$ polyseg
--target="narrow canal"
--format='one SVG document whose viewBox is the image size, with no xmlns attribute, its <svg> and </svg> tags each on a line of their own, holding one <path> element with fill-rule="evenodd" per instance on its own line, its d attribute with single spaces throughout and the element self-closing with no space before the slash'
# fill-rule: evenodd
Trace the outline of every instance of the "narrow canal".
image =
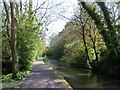
<svg viewBox="0 0 120 90">
<path fill-rule="evenodd" d="M 92 72 L 92 71 L 88 69 L 84 69 L 76 68 L 66 64 L 62 61 L 56 60 L 50 60 L 52 59 L 48 60 L 48 64 L 57 70 L 66 80 L 73 88 L 120 88 L 120 80 L 115 80 L 111 78 L 103 76 L 97 75 L 93 73 Z"/>
</svg>

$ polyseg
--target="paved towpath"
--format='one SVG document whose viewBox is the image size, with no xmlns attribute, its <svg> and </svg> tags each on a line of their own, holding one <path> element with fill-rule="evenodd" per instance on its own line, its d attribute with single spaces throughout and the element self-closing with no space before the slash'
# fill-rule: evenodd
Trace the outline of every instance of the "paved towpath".
<svg viewBox="0 0 120 90">
<path fill-rule="evenodd" d="M 62 88 L 66 89 L 71 88 L 67 83 L 64 83 L 66 82 L 58 77 L 57 76 L 50 67 L 51 66 L 49 66 L 45 64 L 44 63 L 42 60 L 36 60 L 33 64 L 33 66 L 31 74 L 27 76 L 26 80 L 22 82 L 24 83 L 23 84 L 22 88 Z"/>
</svg>

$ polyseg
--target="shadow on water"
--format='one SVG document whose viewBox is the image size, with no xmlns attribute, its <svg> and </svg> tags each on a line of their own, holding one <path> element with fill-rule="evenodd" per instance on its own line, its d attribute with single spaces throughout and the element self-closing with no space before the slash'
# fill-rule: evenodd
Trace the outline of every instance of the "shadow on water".
<svg viewBox="0 0 120 90">
<path fill-rule="evenodd" d="M 63 61 L 55 60 L 50 60 L 48 61 L 49 65 L 52 65 L 50 66 L 54 67 L 54 69 L 58 70 L 58 71 L 68 82 L 73 88 L 120 88 L 120 80 L 114 80 L 114 79 L 103 76 L 99 76 L 99 75 L 93 73 L 91 70 L 87 69 L 81 69 L 75 68 L 69 65 L 66 65 Z"/>
</svg>

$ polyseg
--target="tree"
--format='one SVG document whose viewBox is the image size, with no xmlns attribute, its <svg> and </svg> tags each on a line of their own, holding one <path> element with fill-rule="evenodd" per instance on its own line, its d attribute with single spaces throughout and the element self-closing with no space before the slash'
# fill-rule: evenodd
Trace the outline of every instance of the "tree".
<svg viewBox="0 0 120 90">
<path fill-rule="evenodd" d="M 10 42 L 10 30 L 11 32 L 10 23 L 10 14 L 8 8 L 8 4 L 7 6 L 6 0 L 3 0 L 3 2 L 6 14 L 7 27 L 7 37 Z"/>
<path fill-rule="evenodd" d="M 39 28 L 41 28 L 43 24 L 40 21 L 39 23 L 39 18 L 34 15 L 37 11 L 32 10 L 32 5 L 28 3 L 27 3 L 23 6 L 23 5 L 22 1 L 20 0 L 20 8 L 18 4 L 18 3 L 11 0 L 8 2 L 7 2 L 4 0 L 3 1 L 3 3 L 5 10 L 3 10 L 2 15 L 2 21 L 4 24 L 2 27 L 2 35 L 3 39 L 2 42 L 3 46 L 2 50 L 3 55 L 2 56 L 3 68 L 1 69 L 5 72 L 2 74 L 7 74 L 12 72 L 13 73 L 13 77 L 14 79 L 18 71 L 27 70 L 29 69 L 31 65 L 34 60 L 39 58 L 45 50 L 45 44 L 43 36 L 42 38 L 43 31 Z M 19 66 L 18 63 L 18 58 L 19 60 Z M 19 13 L 15 12 L 17 11 L 21 13 Z M 13 66 L 12 68 L 10 67 Z M 23 8 L 21 7 L 25 7 Z M 16 45 L 17 43 L 17 47 Z M 12 61 L 11 59 L 12 57 Z"/>
<path fill-rule="evenodd" d="M 103 49 L 105 50 L 101 52 L 101 56 L 100 56 L 101 58 L 103 53 L 107 54 L 106 55 L 106 58 L 103 54 L 104 59 L 99 63 L 100 68 L 98 69 L 102 72 L 107 73 L 111 75 L 114 75 L 119 76 L 115 74 L 118 73 L 119 73 L 120 70 L 119 67 L 118 63 L 120 59 L 119 60 L 120 53 L 120 49 L 119 45 L 120 47 L 119 38 L 119 24 L 115 23 L 117 22 L 117 16 L 115 17 L 112 16 L 113 12 L 110 11 L 112 10 L 108 8 L 109 6 L 104 2 L 97 2 L 97 5 L 96 3 L 91 5 L 90 3 L 84 2 L 80 2 L 82 6 L 93 20 L 94 20 L 96 26 L 100 33 L 103 37 L 103 39 L 107 48 L 108 49 Z M 109 68 L 104 68 L 107 66 Z M 101 10 L 101 12 L 99 11 L 97 10 Z M 95 5 L 98 7 L 93 6 Z M 109 65 L 108 63 L 109 61 Z"/>
<path fill-rule="evenodd" d="M 96 45 L 96 40 L 100 40 L 97 38 L 96 39 L 96 35 L 99 35 L 97 28 L 95 26 L 93 21 L 85 11 L 83 8 L 83 7 L 80 6 L 79 9 L 80 14 L 78 15 L 75 14 L 74 16 L 76 23 L 77 21 L 76 25 L 80 27 L 81 34 L 83 41 L 85 49 L 85 50 L 87 57 L 88 60 L 91 67 L 94 69 L 98 67 L 98 56 L 97 49 L 98 47 Z M 90 48 L 94 50 L 94 55 L 91 56 L 92 53 L 90 52 Z M 95 56 L 95 57 L 94 61 L 92 57 L 91 59 L 91 57 Z M 100 39 L 102 39 L 101 37 Z"/>
<path fill-rule="evenodd" d="M 12 66 L 13 74 L 13 78 L 16 78 L 16 75 L 18 71 L 18 62 L 16 48 L 16 36 L 17 24 L 16 15 L 14 14 L 16 14 L 13 0 L 10 0 L 10 4 L 11 14 L 11 48 L 12 56 L 13 68 Z"/>
<path fill-rule="evenodd" d="M 103 20 L 101 15 L 94 11 L 96 10 L 91 7 L 93 6 L 88 5 L 84 2 L 81 2 L 81 4 L 83 7 L 88 13 L 95 22 L 95 23 L 97 27 L 99 31 L 100 29 L 100 33 L 101 33 L 103 37 L 107 47 L 110 52 L 114 52 L 115 55 L 119 55 L 119 49 L 120 51 L 119 46 L 117 35 L 115 30 L 113 26 L 112 25 L 112 21 L 109 19 L 111 18 L 107 7 L 105 6 L 104 2 L 100 3 L 102 2 L 98 3 L 98 4 L 100 7 L 103 13 L 104 17 L 104 21 L 101 20 Z M 107 29 L 105 25 L 105 23 L 107 25 Z"/>
<path fill-rule="evenodd" d="M 98 5 L 101 9 L 103 13 L 104 17 L 107 27 L 107 28 L 109 31 L 110 35 L 110 39 L 111 43 L 110 42 L 111 46 L 111 51 L 115 53 L 114 54 L 117 56 L 120 55 L 120 46 L 119 48 L 120 45 L 118 41 L 118 39 L 115 28 L 112 24 L 113 24 L 113 21 L 110 19 L 113 17 L 110 16 L 110 12 L 106 6 L 104 2 L 97 2 Z"/>
</svg>

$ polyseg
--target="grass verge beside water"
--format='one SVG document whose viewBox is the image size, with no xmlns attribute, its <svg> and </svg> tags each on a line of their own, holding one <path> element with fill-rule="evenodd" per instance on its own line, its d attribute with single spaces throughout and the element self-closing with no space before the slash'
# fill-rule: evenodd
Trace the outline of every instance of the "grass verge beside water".
<svg viewBox="0 0 120 90">
<path fill-rule="evenodd" d="M 47 57 L 44 57 L 43 60 L 44 63 L 48 65 L 49 65 L 50 69 L 52 69 L 54 73 L 59 77 L 57 78 L 60 78 L 63 83 L 64 83 L 65 87 L 71 89 L 69 90 L 73 90 L 69 83 L 62 77 L 58 70 L 55 69 L 48 64 L 48 60 Z"/>
</svg>

